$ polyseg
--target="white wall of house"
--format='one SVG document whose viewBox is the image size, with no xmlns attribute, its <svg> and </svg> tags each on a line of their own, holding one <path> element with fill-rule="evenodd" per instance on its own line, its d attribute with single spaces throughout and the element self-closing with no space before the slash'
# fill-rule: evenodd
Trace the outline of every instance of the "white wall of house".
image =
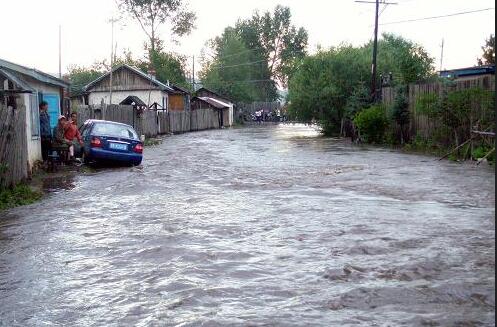
<svg viewBox="0 0 497 327">
<path fill-rule="evenodd" d="M 168 105 L 168 94 L 159 90 L 154 90 L 150 91 L 146 90 L 134 90 L 130 91 L 114 91 L 112 94 L 112 104 L 118 104 L 131 95 L 136 96 L 142 100 L 146 104 L 150 105 L 156 102 L 157 103 L 162 106 L 163 102 L 167 109 Z M 96 105 L 100 104 L 103 100 L 107 105 L 109 102 L 109 92 L 104 92 L 97 91 L 89 93 L 88 101 L 90 105 Z M 149 93 L 150 95 L 150 103 L 149 100 Z"/>
<path fill-rule="evenodd" d="M 229 126 L 233 126 L 234 120 L 234 110 L 233 105 L 231 105 L 228 112 L 229 112 Z"/>
<path fill-rule="evenodd" d="M 36 161 L 42 160 L 41 149 L 41 144 L 39 126 L 39 113 L 35 112 L 33 108 L 38 109 L 38 98 L 36 94 L 23 94 L 23 100 L 26 110 L 26 126 L 27 148 L 27 153 L 29 169 L 32 169 Z M 37 120 L 38 124 L 33 126 L 33 120 Z"/>
<path fill-rule="evenodd" d="M 37 93 L 31 94 L 23 94 L 23 101 L 26 108 L 26 126 L 27 148 L 28 161 L 29 169 L 31 170 L 36 162 L 42 160 L 41 147 L 41 141 L 39 127 L 39 101 Z M 26 78 L 30 86 L 36 90 L 46 94 L 50 93 L 53 94 L 60 94 L 60 89 L 59 87 L 46 84 L 39 82 L 33 79 Z"/>
</svg>

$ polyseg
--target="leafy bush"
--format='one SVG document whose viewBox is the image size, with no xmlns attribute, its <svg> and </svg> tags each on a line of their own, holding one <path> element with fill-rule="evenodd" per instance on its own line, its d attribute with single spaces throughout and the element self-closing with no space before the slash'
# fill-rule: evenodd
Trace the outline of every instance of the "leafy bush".
<svg viewBox="0 0 497 327">
<path fill-rule="evenodd" d="M 477 160 L 483 158 L 491 149 L 488 147 L 484 146 L 480 146 L 476 148 L 475 148 L 472 153 L 472 157 Z M 495 152 L 488 157 L 487 158 L 488 161 L 491 162 L 495 162 Z"/>
<path fill-rule="evenodd" d="M 354 119 L 354 123 L 359 131 L 361 139 L 365 142 L 370 143 L 374 143 L 378 144 L 383 142 L 386 129 L 388 126 L 388 121 L 385 112 L 385 107 L 379 105 L 375 105 L 358 113 Z"/>
<path fill-rule="evenodd" d="M 18 206 L 27 205 L 35 202 L 40 199 L 42 195 L 38 192 L 33 191 L 30 187 L 24 184 L 20 184 L 12 188 L 0 189 L 0 210 L 4 210 L 10 208 Z"/>
</svg>

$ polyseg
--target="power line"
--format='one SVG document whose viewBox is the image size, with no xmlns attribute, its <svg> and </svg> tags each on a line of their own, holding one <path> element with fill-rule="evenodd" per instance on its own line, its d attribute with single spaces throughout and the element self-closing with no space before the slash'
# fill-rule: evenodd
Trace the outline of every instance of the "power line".
<svg viewBox="0 0 497 327">
<path fill-rule="evenodd" d="M 207 54 L 208 55 L 213 58 L 218 59 L 223 59 L 228 58 L 239 55 L 249 52 L 256 51 L 264 51 L 264 49 L 262 48 L 253 48 L 255 49 L 250 49 L 246 50 L 236 53 L 224 56 L 214 56 Z"/>
<path fill-rule="evenodd" d="M 214 68 L 220 69 L 223 68 L 229 68 L 243 66 L 249 66 L 255 64 L 266 62 L 265 58 L 264 60 L 262 60 L 251 62 L 244 63 L 232 65 L 224 66 L 217 64 L 213 64 Z"/>
<path fill-rule="evenodd" d="M 383 23 L 379 25 L 387 25 L 403 23 L 421 21 L 435 19 L 450 17 L 468 14 L 475 13 L 492 10 L 495 10 L 495 8 L 487 8 L 483 9 L 460 12 L 456 13 L 437 16 L 428 17 L 413 19 L 398 21 Z"/>
<path fill-rule="evenodd" d="M 275 81 L 271 79 L 260 79 L 258 80 L 243 80 L 225 81 L 224 80 L 221 82 L 228 83 L 253 83 L 262 82 Z"/>
</svg>

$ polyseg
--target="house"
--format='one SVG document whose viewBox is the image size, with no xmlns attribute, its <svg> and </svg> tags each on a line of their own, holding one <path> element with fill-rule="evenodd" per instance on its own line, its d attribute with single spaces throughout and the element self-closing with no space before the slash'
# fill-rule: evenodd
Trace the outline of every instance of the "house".
<svg viewBox="0 0 497 327">
<path fill-rule="evenodd" d="M 217 111 L 218 117 L 219 127 L 228 127 L 232 125 L 232 120 L 230 124 L 230 109 L 232 111 L 232 104 L 213 98 L 209 97 L 193 97 L 191 101 L 191 109 L 192 111 L 196 110 L 213 109 Z"/>
<path fill-rule="evenodd" d="M 444 70 L 439 72 L 439 76 L 445 78 L 461 80 L 471 79 L 477 77 L 482 76 L 486 76 L 495 75 L 495 65 L 482 65 L 484 66 L 479 66 L 463 68 L 450 70 Z"/>
<path fill-rule="evenodd" d="M 212 107 L 217 109 L 222 110 L 223 119 L 222 120 L 223 124 L 220 126 L 228 127 L 232 126 L 234 121 L 234 104 L 228 98 L 206 88 L 202 87 L 196 91 L 196 95 L 192 100 L 192 110 Z"/>
<path fill-rule="evenodd" d="M 39 118 L 39 104 L 42 100 L 47 102 L 51 128 L 54 128 L 57 124 L 58 118 L 64 107 L 64 94 L 69 87 L 69 83 L 53 76 L 35 69 L 23 66 L 4 60 L 0 59 L 0 96 L 2 93 L 7 100 L 15 98 L 17 104 L 23 104 L 26 108 L 26 126 L 28 163 L 30 171 L 37 160 L 41 160 L 41 148 Z"/>
<path fill-rule="evenodd" d="M 139 104 L 144 104 L 149 108 L 171 110 L 171 99 L 173 103 L 173 110 L 182 110 L 189 109 L 189 94 L 175 86 L 158 81 L 154 76 L 147 74 L 136 68 L 126 64 L 122 64 L 112 69 L 112 88 L 110 87 L 111 71 L 105 74 L 85 86 L 82 93 L 73 98 L 72 103 L 86 105 L 97 105 L 102 103 L 111 104 L 125 104 L 130 96 L 136 97 L 133 100 L 139 100 Z"/>
<path fill-rule="evenodd" d="M 183 88 L 176 85 L 170 84 L 170 87 L 177 93 L 170 94 L 169 97 L 169 111 L 176 111 L 174 112 L 180 111 L 189 110 L 191 106 L 190 101 L 191 103 L 191 96 L 189 90 Z"/>
</svg>

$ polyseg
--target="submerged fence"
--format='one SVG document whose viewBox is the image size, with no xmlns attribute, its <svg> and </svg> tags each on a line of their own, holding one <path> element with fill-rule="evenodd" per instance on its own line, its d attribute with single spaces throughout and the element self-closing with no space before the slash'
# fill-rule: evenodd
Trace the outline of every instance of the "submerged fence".
<svg viewBox="0 0 497 327">
<path fill-rule="evenodd" d="M 141 111 L 135 110 L 132 106 L 118 105 L 100 105 L 96 106 L 80 106 L 75 110 L 78 114 L 78 121 L 81 126 L 87 119 L 100 119 L 124 123 L 133 126 L 136 130 L 138 134 L 148 137 L 172 133 L 183 133 L 208 129 L 219 128 L 219 114 L 217 110 L 211 109 L 199 109 L 190 111 L 174 112 L 167 112 L 159 110 L 149 110 Z"/>
<path fill-rule="evenodd" d="M 467 119 L 461 125 L 459 138 L 469 138 L 471 129 L 475 127 L 486 128 L 485 123 L 494 122 L 495 90 L 495 76 L 484 76 L 465 80 L 457 81 L 420 84 L 411 84 L 408 88 L 408 105 L 410 116 L 410 120 L 407 137 L 412 138 L 417 136 L 426 139 L 438 138 L 443 139 L 448 143 L 452 141 L 454 137 L 453 132 L 446 126 L 450 125 L 450 120 L 453 119 L 452 115 L 446 115 L 440 119 L 434 119 L 421 112 L 417 108 L 418 102 L 423 101 L 423 98 L 430 97 L 437 98 L 441 97 L 443 93 L 448 93 L 459 91 L 474 89 L 482 90 L 492 95 L 491 97 L 483 97 L 471 102 L 467 109 Z M 382 101 L 387 109 L 394 104 L 396 93 L 394 88 L 388 87 L 382 89 Z M 400 131 L 400 127 L 396 125 L 397 131 Z"/>
<path fill-rule="evenodd" d="M 26 130 L 26 109 L 24 105 L 18 105 L 17 108 L 10 107 L 0 104 L 0 188 L 10 187 L 28 178 L 28 166 L 27 141 Z"/>
</svg>

